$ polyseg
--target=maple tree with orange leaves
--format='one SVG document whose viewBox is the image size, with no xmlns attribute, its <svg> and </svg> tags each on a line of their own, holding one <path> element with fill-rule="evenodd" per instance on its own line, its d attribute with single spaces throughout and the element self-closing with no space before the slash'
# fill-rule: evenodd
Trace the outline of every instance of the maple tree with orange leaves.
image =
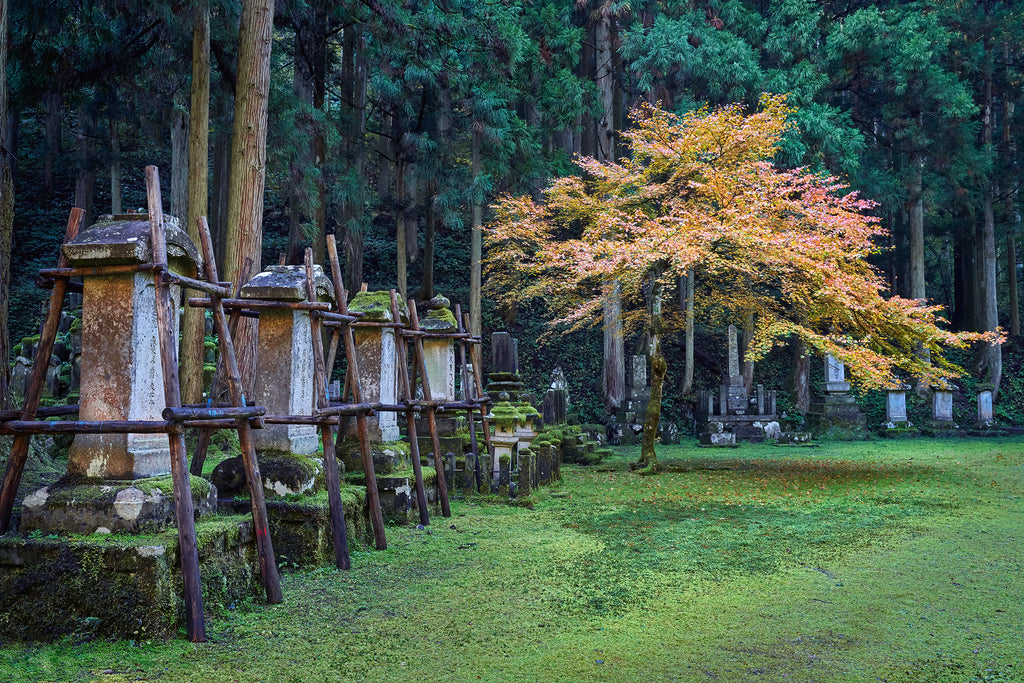
<svg viewBox="0 0 1024 683">
<path fill-rule="evenodd" d="M 892 387 L 911 377 L 930 384 L 943 382 L 964 372 L 945 358 L 942 351 L 977 341 L 998 343 L 994 334 L 954 333 L 942 328 L 937 306 L 886 294 L 884 280 L 866 259 L 878 247 L 873 239 L 885 233 L 869 212 L 876 203 L 860 197 L 836 178 L 776 167 L 772 160 L 791 113 L 784 96 L 763 96 L 759 110 L 749 115 L 738 105 L 696 111 L 680 117 L 646 104 L 634 112 L 635 128 L 624 132 L 632 154 L 618 164 L 581 159 L 582 175 L 557 178 L 544 190 L 542 201 L 505 195 L 494 205 L 495 217 L 487 228 L 488 254 L 486 268 L 489 292 L 505 305 L 542 297 L 558 317 L 552 323 L 566 330 L 599 322 L 605 283 L 620 282 L 624 301 L 648 328 L 652 363 L 651 399 L 645 421 L 640 466 L 656 470 L 655 441 L 666 362 L 660 347 L 665 324 L 660 305 L 666 291 L 691 270 L 701 285 L 704 306 L 724 310 L 740 321 L 752 315 L 756 325 L 747 358 L 758 360 L 774 345 L 796 336 L 821 354 L 831 354 L 847 365 L 853 379 L 868 388 Z"/>
</svg>

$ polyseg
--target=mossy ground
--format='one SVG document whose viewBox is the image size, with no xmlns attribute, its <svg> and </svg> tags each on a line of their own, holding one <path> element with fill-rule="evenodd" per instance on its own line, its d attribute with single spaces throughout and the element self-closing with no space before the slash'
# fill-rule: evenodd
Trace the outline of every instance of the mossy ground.
<svg viewBox="0 0 1024 683">
<path fill-rule="evenodd" d="M 565 466 L 562 485 L 533 492 L 534 510 L 476 500 L 454 501 L 452 519 L 434 518 L 430 534 L 407 527 L 388 529 L 389 550 L 356 552 L 349 573 L 328 569 L 284 574 L 285 604 L 269 607 L 255 604 L 210 620 L 210 642 L 8 644 L 0 648 L 0 680 L 298 681 L 310 680 L 669 681 L 1024 681 L 1024 588 L 1021 540 L 1024 535 L 1024 438 L 833 442 L 816 449 L 750 446 L 718 453 L 687 446 L 658 449 L 666 473 L 643 477 L 627 470 L 638 448 L 621 449 L 599 469 Z"/>
</svg>

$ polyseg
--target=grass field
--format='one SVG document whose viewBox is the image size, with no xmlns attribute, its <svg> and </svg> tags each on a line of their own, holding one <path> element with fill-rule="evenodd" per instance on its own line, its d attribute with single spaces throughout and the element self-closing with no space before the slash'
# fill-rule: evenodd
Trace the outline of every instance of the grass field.
<svg viewBox="0 0 1024 683">
<path fill-rule="evenodd" d="M 284 573 L 285 604 L 268 608 L 256 603 L 209 617 L 210 642 L 58 642 L 0 646 L 0 681 L 206 681 L 897 681 L 901 682 L 1024 681 L 1024 438 L 826 443 L 816 448 L 746 446 L 730 451 L 664 446 L 659 453 L 668 472 L 647 478 L 628 472 L 629 449 L 599 468 L 566 467 L 562 485 L 534 494 L 535 509 L 455 500 L 451 519 L 435 518 L 430 531 L 391 527 L 387 552 L 355 552 L 351 572 L 322 569 Z"/>
</svg>

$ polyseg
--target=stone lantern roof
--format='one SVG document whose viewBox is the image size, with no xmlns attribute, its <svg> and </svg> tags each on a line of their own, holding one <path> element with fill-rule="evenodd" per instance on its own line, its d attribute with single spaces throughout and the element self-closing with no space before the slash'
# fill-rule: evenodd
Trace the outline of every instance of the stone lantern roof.
<svg viewBox="0 0 1024 683">
<path fill-rule="evenodd" d="M 70 265 L 74 267 L 85 267 L 144 264 L 152 262 L 152 251 L 150 243 L 150 226 L 147 214 L 102 215 L 97 222 L 83 231 L 62 247 Z M 196 277 L 202 262 L 198 248 L 181 227 L 177 218 L 165 214 L 164 219 L 168 260 L 172 270 L 188 277 Z"/>
</svg>

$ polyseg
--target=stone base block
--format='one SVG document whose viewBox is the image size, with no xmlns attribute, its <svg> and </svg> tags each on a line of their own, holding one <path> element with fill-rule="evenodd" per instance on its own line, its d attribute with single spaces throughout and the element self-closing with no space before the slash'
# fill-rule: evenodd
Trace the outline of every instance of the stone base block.
<svg viewBox="0 0 1024 683">
<path fill-rule="evenodd" d="M 410 450 L 407 443 L 400 441 L 374 442 L 370 443 L 375 475 L 386 475 L 396 471 L 411 467 Z M 360 444 L 358 440 L 346 437 L 341 443 L 337 450 L 337 457 L 344 466 L 346 472 L 364 472 Z"/>
<path fill-rule="evenodd" d="M 736 435 L 731 432 L 720 431 L 722 432 L 705 432 L 700 435 L 700 445 L 714 447 L 737 447 Z"/>
<path fill-rule="evenodd" d="M 69 475 L 52 485 L 45 487 L 26 497 L 23 501 L 20 528 L 21 532 L 64 533 L 86 534 L 118 532 L 141 533 L 159 532 L 175 524 L 175 510 L 172 479 L 168 476 L 124 481 L 104 481 Z M 217 509 L 217 489 L 203 478 L 189 476 L 196 518 L 214 513 Z"/>
<path fill-rule="evenodd" d="M 330 509 L 326 490 L 291 500 L 267 500 L 266 505 L 271 540 L 278 563 L 290 566 L 308 567 L 334 563 L 333 537 L 330 525 Z M 342 486 L 341 495 L 345 519 L 347 537 L 350 547 L 369 546 L 374 542 L 364 486 Z M 250 515 L 250 502 L 245 499 L 221 500 L 221 510 L 245 516 Z"/>
<path fill-rule="evenodd" d="M 280 497 L 310 493 L 323 489 L 325 484 L 323 461 L 317 457 L 305 455 L 281 454 L 259 456 L 259 467 L 265 493 L 269 497 Z M 241 455 L 219 462 L 211 474 L 211 481 L 216 487 L 220 497 L 248 496 L 244 465 Z"/>
<path fill-rule="evenodd" d="M 781 445 L 806 445 L 810 444 L 812 440 L 812 436 L 810 432 L 783 432 L 778 439 L 778 443 Z"/>
<path fill-rule="evenodd" d="M 139 640 L 172 637 L 185 622 L 177 536 L 173 531 L 144 536 L 133 535 L 95 536 L 75 540 L 44 538 L 10 534 L 0 537 L 0 624 L 6 636 L 20 639 L 51 640 L 70 634 Z M 209 611 L 227 608 L 243 599 L 263 594 L 250 520 L 242 516 L 215 516 L 197 523 L 201 583 L 205 609 Z"/>
</svg>

